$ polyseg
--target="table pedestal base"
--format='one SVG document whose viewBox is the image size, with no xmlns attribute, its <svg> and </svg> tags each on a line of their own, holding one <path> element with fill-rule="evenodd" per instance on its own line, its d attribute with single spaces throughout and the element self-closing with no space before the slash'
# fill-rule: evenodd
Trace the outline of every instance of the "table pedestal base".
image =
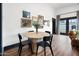
<svg viewBox="0 0 79 59">
<path fill-rule="evenodd" d="M 38 40 L 34 39 L 32 41 L 32 50 L 35 55 L 36 52 L 36 47 L 37 49 L 36 41 Z"/>
</svg>

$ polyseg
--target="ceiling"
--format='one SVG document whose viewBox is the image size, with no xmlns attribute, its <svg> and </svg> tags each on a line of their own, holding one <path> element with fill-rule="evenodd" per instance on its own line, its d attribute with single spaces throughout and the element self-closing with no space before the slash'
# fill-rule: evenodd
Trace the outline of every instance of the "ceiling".
<svg viewBox="0 0 79 59">
<path fill-rule="evenodd" d="M 57 9 L 67 7 L 77 5 L 79 5 L 79 3 L 49 3 L 49 6 L 50 4 L 53 8 Z"/>
</svg>

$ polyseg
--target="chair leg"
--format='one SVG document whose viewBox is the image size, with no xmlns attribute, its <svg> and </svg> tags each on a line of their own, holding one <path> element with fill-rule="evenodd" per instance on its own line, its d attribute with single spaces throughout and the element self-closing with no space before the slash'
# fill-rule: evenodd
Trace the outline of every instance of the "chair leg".
<svg viewBox="0 0 79 59">
<path fill-rule="evenodd" d="M 36 57 L 38 52 L 38 47 L 40 46 L 37 46 L 36 53 Z"/>
<path fill-rule="evenodd" d="M 51 45 L 50 48 L 51 51 L 53 57 L 54 56 L 53 51 Z"/>
<path fill-rule="evenodd" d="M 44 56 L 46 56 L 46 48 L 44 46 Z"/>
<path fill-rule="evenodd" d="M 30 45 L 29 45 L 31 50 L 31 54 L 33 54 L 32 45 L 31 43 Z"/>
<path fill-rule="evenodd" d="M 21 55 L 19 54 L 20 50 L 20 46 L 18 49 L 18 54 Z"/>
<path fill-rule="evenodd" d="M 22 48 L 23 47 L 19 47 L 18 51 L 19 55 L 20 56 L 21 56 Z"/>
</svg>

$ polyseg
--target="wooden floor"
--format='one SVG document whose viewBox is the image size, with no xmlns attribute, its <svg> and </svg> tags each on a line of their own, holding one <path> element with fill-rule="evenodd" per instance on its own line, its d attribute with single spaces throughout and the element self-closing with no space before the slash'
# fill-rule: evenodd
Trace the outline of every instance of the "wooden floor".
<svg viewBox="0 0 79 59">
<path fill-rule="evenodd" d="M 54 35 L 52 43 L 52 47 L 54 55 L 55 56 L 79 56 L 79 51 L 75 49 L 72 49 L 71 45 L 71 41 L 68 36 L 60 35 Z M 4 52 L 4 56 L 18 56 L 18 48 L 14 48 L 10 49 Z M 31 54 L 30 50 L 25 47 L 24 47 L 22 51 L 22 56 L 35 56 L 35 54 Z M 42 47 L 41 47 L 37 50 L 40 50 L 38 52 L 38 56 L 44 56 L 44 52 Z M 47 57 L 48 56 L 52 56 L 51 53 L 50 49 L 47 47 L 46 52 Z"/>
</svg>

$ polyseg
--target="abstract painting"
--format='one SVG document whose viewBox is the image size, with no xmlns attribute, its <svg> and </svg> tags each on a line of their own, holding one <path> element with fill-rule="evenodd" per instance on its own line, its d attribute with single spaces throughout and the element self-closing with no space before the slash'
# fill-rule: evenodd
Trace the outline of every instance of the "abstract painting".
<svg viewBox="0 0 79 59">
<path fill-rule="evenodd" d="M 38 16 L 32 16 L 32 21 L 38 21 Z"/>
<path fill-rule="evenodd" d="M 23 13 L 22 17 L 29 18 L 30 18 L 30 12 L 26 11 L 23 10 L 22 15 Z"/>
<path fill-rule="evenodd" d="M 39 28 L 43 28 L 44 22 L 44 16 L 39 15 L 37 16 L 32 16 L 32 22 L 36 22 L 40 25 Z"/>
<path fill-rule="evenodd" d="M 40 15 L 38 15 L 38 22 L 40 25 L 39 29 L 40 28 L 43 28 L 44 22 L 44 16 Z"/>
<path fill-rule="evenodd" d="M 50 21 L 48 20 L 44 20 L 44 25 L 47 25 L 49 28 L 50 24 Z"/>
<path fill-rule="evenodd" d="M 21 27 L 23 28 L 28 27 L 26 28 L 32 27 L 32 24 L 30 23 L 32 23 L 30 19 L 26 18 L 22 18 L 21 21 Z"/>
</svg>

